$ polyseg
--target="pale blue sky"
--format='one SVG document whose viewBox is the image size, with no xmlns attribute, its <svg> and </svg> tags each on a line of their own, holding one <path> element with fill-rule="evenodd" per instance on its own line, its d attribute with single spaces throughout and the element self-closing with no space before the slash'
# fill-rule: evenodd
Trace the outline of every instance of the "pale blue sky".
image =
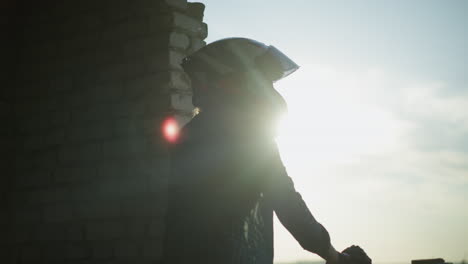
<svg viewBox="0 0 468 264">
<path fill-rule="evenodd" d="M 275 85 L 288 101 L 290 109 L 285 130 L 279 140 L 284 162 L 313 213 L 329 229 L 334 243 L 341 249 L 354 243 L 363 245 L 376 262 L 407 262 L 414 258 L 442 257 L 452 261 L 460 261 L 464 256 L 468 257 L 468 84 L 467 70 L 468 52 L 468 1 L 443 0 L 333 1 L 295 0 L 283 1 L 265 0 L 249 1 L 205 0 L 205 20 L 209 27 L 208 42 L 227 37 L 249 37 L 277 47 L 300 64 L 302 69 Z M 282 261 L 318 258 L 303 250 L 277 222 L 275 260 Z"/>
<path fill-rule="evenodd" d="M 385 1 L 316 1 L 310 0 L 278 1 L 267 1 L 263 0 L 253 1 L 242 0 L 236 1 L 221 1 L 203 0 L 207 7 L 205 19 L 209 24 L 210 29 L 208 41 L 231 36 L 242 36 L 253 37 L 279 46 L 300 59 L 303 51 L 316 60 L 324 60 L 339 64 L 365 65 L 370 64 L 383 64 L 391 68 L 404 68 L 418 75 L 429 75 L 436 79 L 442 78 L 452 81 L 466 81 L 466 69 L 468 38 L 466 13 L 468 9 L 468 1 L 461 0 L 437 1 L 431 0 L 407 1 L 403 0 Z"/>
</svg>

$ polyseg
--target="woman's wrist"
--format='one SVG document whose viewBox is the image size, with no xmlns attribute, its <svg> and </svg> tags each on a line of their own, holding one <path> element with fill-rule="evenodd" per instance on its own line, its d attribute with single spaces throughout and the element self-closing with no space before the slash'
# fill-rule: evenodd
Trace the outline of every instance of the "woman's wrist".
<svg viewBox="0 0 468 264">
<path fill-rule="evenodd" d="M 334 247 L 330 245 L 330 248 L 329 248 L 326 260 L 326 264 L 338 264 L 340 261 L 340 253 L 334 249 Z"/>
</svg>

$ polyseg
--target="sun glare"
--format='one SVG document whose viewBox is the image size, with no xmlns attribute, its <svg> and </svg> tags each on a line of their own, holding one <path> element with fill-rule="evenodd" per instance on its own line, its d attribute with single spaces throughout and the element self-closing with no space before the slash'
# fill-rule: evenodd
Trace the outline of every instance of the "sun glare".
<svg viewBox="0 0 468 264">
<path fill-rule="evenodd" d="M 355 175 L 350 168 L 371 166 L 367 163 L 374 157 L 380 157 L 400 150 L 402 144 L 400 140 L 405 126 L 377 101 L 375 87 L 379 87 L 387 80 L 380 79 L 372 73 L 352 73 L 311 65 L 304 65 L 301 70 L 285 79 L 275 85 L 288 104 L 288 113 L 282 117 L 278 124 L 277 141 L 283 162 L 289 174 L 294 180 L 296 188 L 308 205 L 313 203 L 314 213 L 333 230 L 344 232 L 339 208 L 350 199 L 350 188 L 342 181 Z M 310 258 L 307 254 L 292 247 L 294 240 L 287 231 L 278 225 L 275 228 L 277 245 L 285 252 L 294 252 L 295 259 Z M 363 185 L 353 185 L 353 193 L 367 194 L 374 187 L 367 182 Z M 348 242 L 343 239 L 336 239 L 338 246 L 344 246 Z M 292 258 L 289 254 L 278 258 Z M 352 198 L 358 200 L 358 196 Z"/>
<path fill-rule="evenodd" d="M 173 118 L 167 118 L 163 123 L 162 127 L 163 133 L 164 136 L 167 141 L 172 143 L 176 142 L 179 136 L 179 126 L 177 121 Z"/>
<path fill-rule="evenodd" d="M 323 164 L 333 164 L 357 162 L 364 155 L 377 155 L 386 151 L 390 151 L 398 145 L 399 130 L 401 126 L 391 113 L 372 103 L 373 98 L 365 93 L 366 86 L 369 86 L 369 80 L 363 79 L 359 82 L 358 77 L 325 70 L 309 70 L 318 74 L 314 79 L 300 74 L 289 76 L 290 80 L 284 80 L 280 85 L 279 90 L 285 98 L 289 107 L 289 113 L 283 117 L 279 124 L 277 141 L 280 147 L 286 167 L 293 167 L 298 165 L 303 161 L 305 166 L 311 162 Z"/>
</svg>

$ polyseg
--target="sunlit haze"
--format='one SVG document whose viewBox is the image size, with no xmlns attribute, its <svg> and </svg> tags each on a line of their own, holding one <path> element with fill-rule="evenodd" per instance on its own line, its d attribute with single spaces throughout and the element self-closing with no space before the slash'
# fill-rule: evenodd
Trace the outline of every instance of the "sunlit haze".
<svg viewBox="0 0 468 264">
<path fill-rule="evenodd" d="M 227 37 L 249 37 L 275 46 L 296 61 L 302 68 L 274 85 L 288 102 L 289 112 L 281 121 L 277 140 L 283 161 L 298 190 L 314 215 L 329 230 L 334 246 L 340 250 L 352 244 L 362 245 L 375 263 L 392 262 L 410 263 L 411 259 L 441 257 L 448 261 L 457 262 L 468 256 L 468 120 L 467 53 L 468 1 L 321 1 L 305 0 L 275 1 L 233 1 L 205 0 L 205 20 L 209 26 L 208 42 Z M 275 218 L 275 261 L 319 260 L 318 256 L 304 250 Z"/>
</svg>

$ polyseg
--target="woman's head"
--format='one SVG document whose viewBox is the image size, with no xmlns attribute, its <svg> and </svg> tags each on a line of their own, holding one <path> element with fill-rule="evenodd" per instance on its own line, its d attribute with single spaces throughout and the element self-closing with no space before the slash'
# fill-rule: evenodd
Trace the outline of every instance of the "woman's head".
<svg viewBox="0 0 468 264">
<path fill-rule="evenodd" d="M 223 78 L 213 78 L 209 74 L 203 73 L 188 73 L 192 80 L 193 94 L 193 104 L 199 108 L 203 114 L 208 114 L 212 116 L 217 116 L 234 124 L 242 123 L 250 126 L 262 126 L 266 128 L 271 127 L 271 124 L 287 111 L 287 106 L 285 101 L 281 95 L 274 89 L 273 82 L 269 80 L 259 72 L 252 71 L 250 72 L 232 74 Z"/>
<path fill-rule="evenodd" d="M 210 44 L 185 59 L 182 66 L 192 80 L 193 94 L 193 103 L 204 112 L 218 113 L 228 118 L 236 118 L 260 124 L 264 121 L 275 119 L 282 113 L 286 111 L 286 103 L 279 93 L 274 88 L 273 83 L 295 71 L 298 67 L 295 63 L 275 48 L 253 40 L 238 38 L 220 40 Z"/>
</svg>

